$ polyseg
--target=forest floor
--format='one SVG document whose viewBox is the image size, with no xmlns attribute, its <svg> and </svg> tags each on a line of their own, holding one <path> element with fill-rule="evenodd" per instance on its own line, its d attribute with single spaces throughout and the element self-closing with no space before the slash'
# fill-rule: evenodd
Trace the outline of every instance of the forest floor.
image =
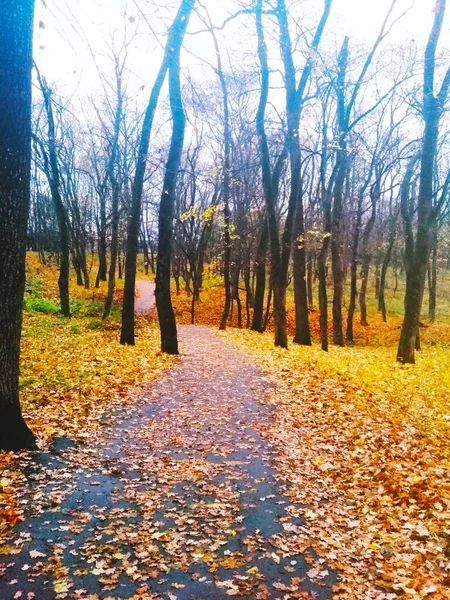
<svg viewBox="0 0 450 600">
<path fill-rule="evenodd" d="M 119 345 L 121 280 L 110 320 L 101 321 L 105 289 L 84 290 L 71 281 L 72 319 L 58 315 L 57 268 L 51 264 L 44 266 L 29 255 L 22 344 L 21 397 L 25 418 L 37 435 L 40 453 L 0 453 L 0 599 L 177 600 L 236 596 L 251 599 L 335 598 L 352 600 L 450 600 L 450 325 L 444 320 L 421 328 L 424 346 L 415 366 L 395 363 L 398 317 L 392 313 L 385 324 L 373 310 L 368 328 L 357 327 L 357 344 L 323 353 L 318 346 L 274 348 L 272 335 L 234 328 L 220 333 L 217 328 L 224 292 L 217 287 L 206 288 L 197 309 L 200 326 L 180 326 L 181 354 L 177 359 L 160 353 L 152 283 L 147 279 L 139 285 L 136 347 Z M 175 295 L 177 321 L 189 321 L 190 299 Z M 318 320 L 310 313 L 314 336 Z"/>
<path fill-rule="evenodd" d="M 94 439 L 78 445 L 63 437 L 53 443 L 53 453 L 21 458 L 24 476 L 19 497 L 26 518 L 12 531 L 1 555 L 0 597 L 4 600 L 15 598 L 157 598 L 178 599 L 242 597 L 249 598 L 329 598 L 337 576 L 313 550 L 305 550 L 301 532 L 305 532 L 304 506 L 288 499 L 274 469 L 274 447 L 262 433 L 269 425 L 272 409 L 268 399 L 273 387 L 242 353 L 204 326 L 181 326 L 182 356 L 166 375 L 153 384 L 136 390 L 132 403 L 108 417 Z"/>
</svg>

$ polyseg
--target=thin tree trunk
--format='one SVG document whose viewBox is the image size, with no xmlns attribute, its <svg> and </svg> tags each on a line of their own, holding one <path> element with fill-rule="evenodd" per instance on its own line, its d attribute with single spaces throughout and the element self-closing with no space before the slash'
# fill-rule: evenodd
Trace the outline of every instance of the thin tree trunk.
<svg viewBox="0 0 450 600">
<path fill-rule="evenodd" d="M 48 154 L 42 143 L 40 149 L 43 156 L 45 173 L 48 180 L 58 222 L 60 251 L 60 259 L 58 285 L 60 297 L 61 312 L 65 317 L 70 317 L 69 291 L 70 256 L 69 243 L 69 232 L 67 212 L 62 199 L 61 192 L 61 183 L 56 145 L 55 127 L 52 103 L 51 92 L 45 80 L 38 71 L 38 78 L 43 97 L 47 120 L 48 132 Z"/>
<path fill-rule="evenodd" d="M 385 295 L 385 291 L 387 274 L 392 255 L 392 253 L 395 241 L 396 227 L 396 217 L 392 216 L 393 222 L 392 222 L 389 234 L 387 250 L 381 267 L 380 284 L 378 300 L 378 309 L 382 312 L 382 316 L 383 322 L 387 322 L 387 313 Z"/>
<path fill-rule="evenodd" d="M 256 281 L 254 300 L 254 308 L 251 329 L 261 333 L 264 331 L 264 300 L 266 284 L 266 258 L 269 240 L 267 220 L 264 216 L 262 223 L 262 229 L 257 251 L 255 263 Z"/>
<path fill-rule="evenodd" d="M 429 297 L 429 318 L 431 322 L 434 322 L 436 318 L 437 290 L 437 234 L 435 230 L 433 233 L 432 247 L 430 263 L 428 269 Z"/>
<path fill-rule="evenodd" d="M 178 354 L 177 328 L 171 298 L 170 282 L 174 211 L 176 187 L 184 140 L 186 118 L 182 101 L 180 77 L 180 53 L 184 35 L 194 4 L 193 0 L 183 0 L 176 20 L 169 35 L 171 39 L 166 51 L 169 65 L 169 94 L 173 125 L 171 142 L 168 159 L 166 166 L 159 215 L 159 235 L 157 261 L 155 297 L 161 334 L 161 351 L 170 354 Z"/>
<path fill-rule="evenodd" d="M 293 258 L 294 280 L 295 313 L 296 325 L 294 343 L 311 346 L 311 339 L 309 322 L 308 303 L 306 276 L 306 254 L 304 234 L 305 235 L 302 193 L 302 188 L 298 193 L 298 202 L 296 214 Z"/>
<path fill-rule="evenodd" d="M 142 128 L 136 170 L 132 190 L 131 212 L 128 224 L 127 237 L 127 247 L 125 263 L 125 281 L 123 301 L 122 320 L 120 343 L 125 344 L 135 345 L 135 315 L 134 311 L 135 295 L 136 268 L 138 248 L 138 239 L 140 227 L 142 195 L 151 131 L 161 89 L 168 69 L 177 47 L 181 45 L 185 30 L 195 1 L 182 0 L 177 14 L 171 27 L 166 44 L 164 57 L 154 84 L 146 111 Z M 163 205 L 163 223 L 166 217 L 165 211 L 166 203 Z M 169 264 L 168 278 L 170 287 L 170 255 Z M 167 280 L 167 275 L 160 272 L 160 276 Z M 172 223 L 169 228 L 171 236 Z M 169 239 L 169 250 L 172 244 Z M 166 198 L 165 190 L 162 198 Z"/>
<path fill-rule="evenodd" d="M 96 278 L 95 287 L 99 289 L 100 281 L 107 281 L 107 251 L 106 232 L 107 228 L 106 215 L 106 197 L 103 193 L 100 198 L 100 219 L 98 235 L 98 248 L 99 266 Z"/>
<path fill-rule="evenodd" d="M 354 235 L 351 250 L 351 280 L 350 297 L 347 322 L 346 336 L 349 343 L 354 341 L 353 323 L 356 306 L 357 292 L 357 276 L 358 256 L 359 242 L 362 218 L 362 210 L 363 192 L 361 192 L 358 197 L 357 208 L 357 212 Z"/>
</svg>

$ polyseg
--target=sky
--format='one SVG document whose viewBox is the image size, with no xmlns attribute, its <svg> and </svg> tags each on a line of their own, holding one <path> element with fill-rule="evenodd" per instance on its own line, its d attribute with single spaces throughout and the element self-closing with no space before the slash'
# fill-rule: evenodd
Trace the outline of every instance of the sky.
<svg viewBox="0 0 450 600">
<path fill-rule="evenodd" d="M 146 97 L 148 86 L 159 63 L 164 41 L 164 34 L 179 0 L 64 0 L 37 0 L 36 15 L 35 60 L 48 81 L 66 95 L 99 94 L 99 70 L 106 73 L 112 72 L 112 62 L 108 57 L 113 38 L 115 46 L 120 48 L 125 23 L 129 38 L 137 23 L 141 20 L 140 31 L 131 44 L 129 65 L 136 91 Z M 371 43 L 376 37 L 391 0 L 334 0 L 331 14 L 326 33 L 327 44 L 333 44 L 338 47 L 344 35 L 348 35 L 353 43 Z M 411 8 L 389 35 L 389 43 L 401 45 L 413 38 L 419 46 L 424 44 L 431 27 L 435 0 L 398 0 L 397 15 Z M 226 45 L 234 59 L 243 60 L 245 51 L 249 57 L 256 54 L 253 19 L 248 18 L 232 22 L 220 36 L 228 38 Z M 213 57 L 210 39 L 207 34 L 187 35 L 183 64 L 201 72 L 205 67 L 202 57 Z M 313 26 L 322 8 L 320 0 L 289 0 L 300 27 Z M 202 0 L 202 4 L 207 7 L 214 23 L 218 25 L 236 9 L 237 0 Z M 449 5 L 439 47 L 450 51 L 450 9 Z M 189 26 L 192 33 L 203 27 L 194 15 Z M 149 35 L 150 27 L 161 36 Z"/>
</svg>

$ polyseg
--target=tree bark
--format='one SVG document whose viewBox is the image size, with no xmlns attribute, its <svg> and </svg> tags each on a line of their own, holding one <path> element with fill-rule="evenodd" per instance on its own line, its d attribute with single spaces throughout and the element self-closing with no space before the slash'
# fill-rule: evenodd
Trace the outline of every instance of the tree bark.
<svg viewBox="0 0 450 600">
<path fill-rule="evenodd" d="M 266 284 L 266 258 L 268 247 L 269 239 L 267 219 L 264 216 L 262 220 L 262 228 L 255 261 L 256 281 L 254 300 L 254 308 L 251 329 L 261 333 L 264 331 L 264 300 Z"/>
<path fill-rule="evenodd" d="M 176 322 L 171 299 L 170 281 L 173 234 L 173 222 L 176 187 L 184 140 L 186 119 L 182 99 L 180 77 L 180 55 L 182 43 L 194 2 L 190 0 L 183 0 L 180 8 L 179 15 L 175 21 L 169 36 L 171 42 L 167 49 L 167 54 L 169 65 L 169 86 L 170 104 L 172 116 L 172 136 L 168 159 L 166 166 L 159 215 L 159 234 L 157 260 L 155 296 L 161 335 L 161 351 L 170 354 L 178 354 L 178 346 Z"/>
<path fill-rule="evenodd" d="M 19 399 L 19 365 L 23 299 L 25 284 L 25 268 L 27 229 L 30 195 L 31 143 L 31 95 L 32 35 L 34 4 L 33 0 L 2 0 L 0 6 L 0 108 L 0 329 L 0 450 L 11 451 L 36 448 L 35 438 L 22 417 Z"/>
<path fill-rule="evenodd" d="M 193 9 L 194 1 L 182 0 L 178 12 L 170 29 L 166 44 L 164 57 L 154 84 L 146 111 L 140 139 L 136 170 L 132 188 L 131 211 L 128 224 L 127 235 L 127 246 L 125 262 L 125 278 L 120 343 L 134 345 L 135 341 L 135 315 L 134 311 L 135 295 L 136 268 L 141 217 L 142 194 L 151 132 L 154 118 L 161 89 L 174 52 L 181 45 L 190 15 Z M 170 257 L 169 259 L 169 285 L 170 283 Z M 162 279 L 167 278 L 166 273 Z"/>
<path fill-rule="evenodd" d="M 420 175 L 417 214 L 417 231 L 410 254 L 406 280 L 405 307 L 405 314 L 400 337 L 397 355 L 397 361 L 405 363 L 415 363 L 415 348 L 419 330 L 419 323 L 431 244 L 432 232 L 436 219 L 436 212 L 433 207 L 433 189 L 439 130 L 439 125 L 450 84 L 450 68 L 446 74 L 439 92 L 435 97 L 434 90 L 434 82 L 436 55 L 436 51 L 443 23 L 446 4 L 446 0 L 438 0 L 436 6 L 435 17 L 426 48 L 424 62 L 423 103 L 422 116 L 425 124 L 421 150 Z"/>
</svg>

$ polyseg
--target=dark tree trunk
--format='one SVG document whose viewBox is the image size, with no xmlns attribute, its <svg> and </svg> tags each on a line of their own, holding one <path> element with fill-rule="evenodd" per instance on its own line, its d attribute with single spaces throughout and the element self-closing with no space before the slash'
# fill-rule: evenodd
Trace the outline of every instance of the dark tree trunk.
<svg viewBox="0 0 450 600">
<path fill-rule="evenodd" d="M 149 273 L 149 266 L 150 260 L 148 246 L 146 238 L 145 233 L 146 232 L 142 231 L 141 236 L 143 250 L 144 260 L 144 272 L 147 277 Z"/>
<path fill-rule="evenodd" d="M 217 67 L 216 71 L 218 76 L 221 88 L 224 117 L 224 129 L 223 133 L 224 149 L 223 182 L 224 224 L 224 284 L 225 292 L 224 307 L 219 326 L 220 330 L 225 330 L 230 313 L 232 298 L 231 265 L 231 254 L 232 250 L 231 239 L 230 183 L 231 177 L 231 151 L 232 137 L 229 112 L 228 91 L 225 76 L 223 70 L 220 52 L 216 36 L 212 27 L 211 29 L 216 53 Z"/>
<path fill-rule="evenodd" d="M 84 286 L 84 282 L 82 274 L 81 266 L 80 265 L 79 258 L 75 249 L 73 247 L 71 251 L 72 255 L 72 264 L 75 271 L 76 277 L 76 282 L 78 286 Z"/>
<path fill-rule="evenodd" d="M 271 317 L 271 309 L 273 294 L 273 288 L 271 280 L 269 282 L 269 287 L 267 301 L 264 319 L 263 328 L 263 332 L 266 330 Z"/>
<path fill-rule="evenodd" d="M 38 72 L 38 77 L 40 86 L 43 96 L 48 128 L 48 154 L 43 144 L 39 144 L 44 162 L 44 168 L 49 184 L 52 198 L 58 223 L 59 234 L 60 256 L 58 284 L 60 297 L 61 312 L 65 317 L 70 317 L 69 289 L 70 257 L 68 215 L 62 199 L 61 190 L 61 180 L 59 170 L 54 119 L 51 92 L 45 80 Z"/>
<path fill-rule="evenodd" d="M 429 309 L 428 309 L 430 321 L 434 322 L 436 318 L 437 290 L 437 233 L 435 230 L 433 233 L 432 245 L 432 249 L 429 267 L 428 268 L 428 276 L 429 298 Z"/>
<path fill-rule="evenodd" d="M 256 283 L 254 301 L 254 309 L 251 329 L 261 333 L 264 331 L 264 300 L 266 284 L 266 258 L 269 240 L 268 227 L 266 218 L 264 216 L 262 223 L 262 229 L 257 251 L 255 263 L 256 279 Z"/>
<path fill-rule="evenodd" d="M 117 97 L 117 103 L 115 112 L 113 134 L 108 166 L 108 176 L 111 183 L 112 195 L 111 218 L 112 222 L 111 231 L 111 249 L 110 264 L 108 276 L 108 291 L 106 299 L 102 318 L 105 319 L 110 315 L 112 307 L 116 285 L 116 273 L 119 243 L 119 225 L 120 217 L 119 208 L 120 192 L 121 188 L 118 175 L 116 171 L 116 166 L 118 155 L 118 149 L 120 130 L 122 119 L 123 100 L 122 95 L 122 71 L 119 63 L 116 59 L 116 75 Z"/>
<path fill-rule="evenodd" d="M 372 208 L 371 215 L 366 224 L 363 235 L 362 244 L 362 256 L 361 279 L 361 288 L 359 298 L 361 317 L 361 325 L 368 326 L 366 301 L 370 266 L 371 257 L 369 247 L 369 241 L 375 223 L 377 206 L 379 198 L 381 193 L 380 188 L 380 182 L 378 178 L 372 190 L 371 195 Z"/>
<path fill-rule="evenodd" d="M 344 339 L 342 317 L 342 309 L 344 286 L 343 245 L 342 227 L 344 192 L 344 185 L 347 174 L 348 161 L 346 140 L 349 124 L 349 115 L 345 97 L 345 83 L 349 52 L 348 45 L 349 39 L 345 38 L 339 57 L 336 88 L 337 100 L 337 119 L 339 126 L 339 146 L 336 157 L 336 178 L 334 183 L 331 230 L 331 252 L 332 272 L 334 288 L 333 299 L 333 341 L 335 345 L 344 346 Z"/>
<path fill-rule="evenodd" d="M 314 270 L 313 257 L 311 254 L 307 263 L 307 291 L 308 307 L 314 307 L 313 290 L 313 272 Z"/>
<path fill-rule="evenodd" d="M 378 300 L 378 307 L 382 314 L 383 322 L 387 322 L 387 314 L 385 294 L 386 281 L 389 265 L 391 261 L 392 253 L 395 241 L 396 229 L 396 216 L 393 216 L 389 234 L 387 250 L 382 263 L 380 279 L 380 284 Z"/>
<path fill-rule="evenodd" d="M 246 262 L 247 263 L 244 269 L 244 282 L 246 294 L 246 329 L 250 328 L 251 322 L 251 309 L 254 305 L 254 299 L 251 284 L 251 275 L 250 258 L 248 255 Z"/>
<path fill-rule="evenodd" d="M 96 278 L 95 288 L 99 288 L 100 281 L 107 281 L 107 247 L 106 236 L 107 230 L 106 207 L 106 196 L 101 193 L 100 200 L 100 219 L 98 235 L 98 248 L 99 266 Z"/>
<path fill-rule="evenodd" d="M 405 314 L 401 332 L 397 356 L 397 360 L 404 363 L 415 363 L 415 348 L 419 331 L 419 323 L 431 244 L 432 233 L 436 220 L 436 212 L 433 206 L 433 189 L 435 169 L 435 162 L 438 144 L 439 124 L 443 111 L 450 84 L 450 69 L 447 71 L 439 93 L 434 96 L 434 82 L 436 50 L 443 23 L 446 4 L 446 0 L 437 0 L 434 21 L 425 52 L 424 67 L 423 100 L 423 108 L 422 113 L 425 124 L 421 151 L 420 177 L 417 212 L 417 232 L 415 237 L 405 253 L 407 268 L 405 303 Z M 410 226 L 406 234 L 411 235 Z M 405 209 L 401 213 L 405 218 Z M 408 229 L 408 222 L 404 224 Z"/>
<path fill-rule="evenodd" d="M 333 197 L 331 249 L 332 271 L 334 288 L 333 299 L 333 343 L 340 346 L 344 344 L 342 309 L 344 286 L 344 281 L 342 230 L 343 199 L 344 183 L 347 172 L 347 154 L 345 146 L 345 140 L 341 138 L 340 147 L 338 151 L 338 168 Z"/>
<path fill-rule="evenodd" d="M 176 323 L 171 298 L 170 282 L 173 229 L 173 222 L 176 187 L 184 140 L 186 118 L 184 111 L 182 100 L 180 77 L 180 55 L 182 43 L 194 2 L 187 0 L 183 0 L 176 20 L 169 35 L 171 39 L 166 51 L 169 65 L 169 90 L 172 119 L 172 136 L 168 159 L 166 166 L 159 215 L 159 234 L 157 260 L 155 297 L 161 334 L 161 351 L 170 354 L 178 354 L 178 344 Z"/>
<path fill-rule="evenodd" d="M 27 228 L 30 194 L 31 143 L 31 94 L 32 34 L 34 2 L 30 0 L 2 0 L 0 6 L 0 122 L 0 343 L 0 450 L 11 451 L 36 448 L 35 438 L 23 420 L 19 400 L 19 363 L 23 297 L 25 285 L 25 268 Z"/>
<path fill-rule="evenodd" d="M 224 275 L 225 299 L 224 306 L 219 327 L 221 330 L 225 330 L 230 313 L 232 300 L 231 281 L 231 277 L 230 273 L 231 267 L 231 237 L 230 233 L 231 221 L 231 217 L 229 203 L 229 199 L 224 201 L 224 219 L 225 223 L 224 228 L 224 267 L 223 265 Z"/>
<path fill-rule="evenodd" d="M 114 174 L 112 177 L 112 201 L 111 216 L 112 220 L 111 239 L 111 250 L 110 263 L 108 277 L 108 290 L 102 318 L 105 319 L 110 315 L 114 298 L 116 283 L 116 272 L 118 253 L 119 239 L 119 219 L 120 221 L 119 208 L 120 186 Z"/>
<path fill-rule="evenodd" d="M 350 286 L 350 296 L 348 313 L 346 335 L 348 343 L 354 341 L 353 323 L 356 306 L 357 292 L 357 276 L 358 256 L 359 242 L 362 218 L 362 212 L 363 192 L 362 190 L 358 196 L 356 221 L 351 250 L 351 258 L 350 277 L 351 281 Z"/>
<path fill-rule="evenodd" d="M 142 195 L 151 131 L 161 89 L 174 53 L 181 44 L 194 3 L 187 0 L 182 0 L 177 14 L 169 32 L 164 57 L 155 81 L 145 115 L 140 139 L 136 170 L 132 190 L 131 212 L 128 224 L 127 237 L 127 247 L 125 263 L 125 281 L 123 301 L 122 320 L 120 343 L 125 344 L 135 345 L 135 315 L 134 311 L 135 295 L 136 267 L 138 248 L 138 239 L 140 227 Z M 168 274 L 159 272 L 165 281 L 168 277 L 169 285 L 168 295 L 170 299 L 170 255 L 169 253 L 168 264 L 163 266 L 163 270 L 169 266 Z M 164 222 L 166 217 L 167 202 L 163 205 L 162 210 Z M 167 289 L 162 292 L 160 284 L 160 292 L 167 296 Z M 164 191 L 163 199 L 167 199 L 167 195 Z M 171 239 L 167 247 L 171 248 Z M 171 236 L 172 223 L 169 228 Z M 166 168 L 166 177 L 168 172 Z"/>
<path fill-rule="evenodd" d="M 295 307 L 296 328 L 295 332 L 294 343 L 311 346 L 311 339 L 309 322 L 308 303 L 306 276 L 306 254 L 304 232 L 303 202 L 299 201 L 297 208 L 295 230 L 295 238 L 293 255 L 294 271 L 294 285 Z M 303 195 L 299 192 L 299 199 Z"/>
</svg>

